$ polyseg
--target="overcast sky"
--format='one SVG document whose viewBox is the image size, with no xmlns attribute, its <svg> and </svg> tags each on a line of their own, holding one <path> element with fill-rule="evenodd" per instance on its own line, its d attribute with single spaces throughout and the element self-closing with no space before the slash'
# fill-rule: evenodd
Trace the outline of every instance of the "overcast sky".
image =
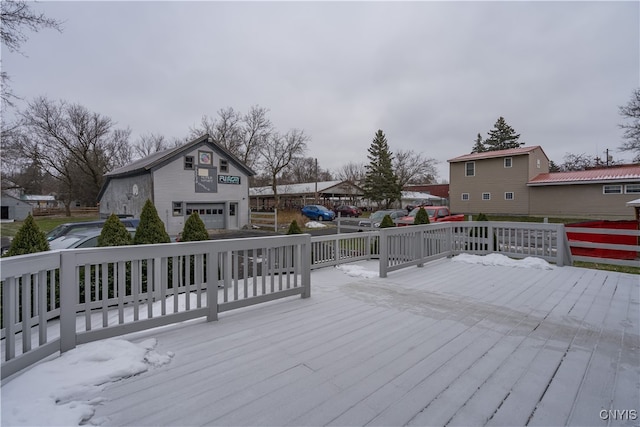
<svg viewBox="0 0 640 427">
<path fill-rule="evenodd" d="M 528 145 L 540 145 L 551 159 L 560 164 L 565 153 L 601 155 L 608 147 L 616 160 L 630 160 L 634 155 L 616 151 L 621 142 L 619 106 L 626 104 L 640 83 L 640 2 L 150 2 L 40 2 L 31 7 L 64 22 L 62 34 L 50 29 L 31 34 L 22 48 L 25 57 L 2 50 L 2 67 L 11 77 L 13 92 L 26 101 L 38 96 L 78 103 L 117 122 L 117 127 L 131 127 L 133 141 L 146 132 L 184 138 L 203 115 L 215 116 L 219 109 L 230 107 L 245 113 L 254 104 L 268 109 L 271 122 L 283 133 L 293 128 L 303 129 L 311 138 L 307 156 L 317 158 L 321 168 L 335 170 L 349 162 L 367 162 L 366 153 L 378 128 L 384 130 L 391 150 L 414 150 L 437 160 L 440 179 L 449 179 L 447 160 L 470 152 L 477 134 L 485 135 L 502 115 Z"/>
</svg>

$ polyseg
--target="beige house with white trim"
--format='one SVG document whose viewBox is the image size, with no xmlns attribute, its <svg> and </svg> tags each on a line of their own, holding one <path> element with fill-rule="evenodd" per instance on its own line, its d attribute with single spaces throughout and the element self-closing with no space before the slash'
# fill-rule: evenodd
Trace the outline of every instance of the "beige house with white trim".
<svg viewBox="0 0 640 427">
<path fill-rule="evenodd" d="M 549 173 L 549 159 L 539 145 L 513 149 L 469 154 L 450 159 L 450 204 L 452 212 L 470 214 L 484 213 L 490 215 L 520 215 L 612 219 L 633 219 L 633 210 L 626 206 L 626 202 L 636 199 L 640 193 L 640 165 L 627 165 L 570 172 Z"/>
</svg>

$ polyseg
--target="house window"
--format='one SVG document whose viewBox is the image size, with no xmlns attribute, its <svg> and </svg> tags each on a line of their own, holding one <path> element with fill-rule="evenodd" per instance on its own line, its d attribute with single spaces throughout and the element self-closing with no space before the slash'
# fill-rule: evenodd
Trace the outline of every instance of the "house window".
<svg viewBox="0 0 640 427">
<path fill-rule="evenodd" d="M 184 161 L 184 169 L 194 169 L 194 156 L 185 156 Z"/>
<path fill-rule="evenodd" d="M 603 188 L 603 194 L 622 194 L 622 185 L 604 185 Z"/>
<path fill-rule="evenodd" d="M 541 160 L 539 159 L 536 160 L 537 168 L 540 169 L 541 167 Z"/>
<path fill-rule="evenodd" d="M 482 200 L 490 200 L 491 198 L 491 194 L 487 192 L 488 193 L 482 193 Z"/>
<path fill-rule="evenodd" d="M 512 158 L 510 157 L 506 157 L 508 158 L 504 158 L 504 168 L 511 168 L 512 166 Z"/>
<path fill-rule="evenodd" d="M 466 162 L 465 165 L 465 176 L 469 177 L 470 176 L 475 176 L 475 162 Z"/>
<path fill-rule="evenodd" d="M 634 193 L 640 193 L 640 184 L 628 184 L 626 185 L 625 186 L 625 193 L 627 194 Z"/>
<path fill-rule="evenodd" d="M 183 202 L 174 202 L 172 203 L 173 209 L 173 216 L 183 216 Z"/>
<path fill-rule="evenodd" d="M 505 192 L 505 200 L 514 200 L 514 193 L 512 192 Z"/>
<path fill-rule="evenodd" d="M 229 172 L 228 161 L 224 159 L 220 159 L 219 165 L 221 174 L 222 173 L 227 173 Z"/>
<path fill-rule="evenodd" d="M 461 198 L 462 201 L 468 201 L 470 200 L 470 196 L 469 193 L 462 193 Z"/>
</svg>

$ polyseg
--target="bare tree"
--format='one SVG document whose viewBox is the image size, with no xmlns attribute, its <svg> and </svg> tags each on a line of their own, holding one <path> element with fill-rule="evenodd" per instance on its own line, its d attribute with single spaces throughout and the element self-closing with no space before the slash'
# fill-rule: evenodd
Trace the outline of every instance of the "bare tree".
<svg viewBox="0 0 640 427">
<path fill-rule="evenodd" d="M 363 183 L 366 173 L 366 167 L 364 163 L 360 163 L 350 162 L 338 169 L 336 174 L 337 178 L 343 181 L 349 181 L 355 184 Z"/>
<path fill-rule="evenodd" d="M 215 141 L 252 169 L 257 164 L 261 145 L 264 145 L 274 130 L 270 121 L 267 117 L 268 110 L 258 106 L 252 106 L 247 114 L 242 115 L 231 107 L 219 110 L 217 119 L 204 115 L 199 125 L 190 128 L 190 138 L 194 139 L 208 133 Z"/>
<path fill-rule="evenodd" d="M 620 150 L 625 151 L 630 151 L 635 152 L 634 162 L 640 163 L 640 88 L 634 91 L 630 100 L 625 106 L 619 107 L 619 111 L 623 118 L 632 120 L 630 121 L 632 122 L 619 125 L 624 131 L 623 137 L 626 141 L 619 147 Z"/>
<path fill-rule="evenodd" d="M 271 184 L 274 195 L 276 209 L 280 207 L 280 200 L 277 189 L 279 175 L 287 168 L 295 157 L 300 157 L 305 153 L 309 139 L 302 130 L 294 129 L 283 135 L 274 132 L 270 136 L 260 148 L 260 153 L 263 167 L 271 179 Z"/>
<path fill-rule="evenodd" d="M 170 147 L 163 135 L 151 133 L 147 134 L 141 135 L 138 141 L 133 147 L 135 153 L 138 157 L 143 158 L 148 156 L 154 153 L 168 149 Z"/>
<path fill-rule="evenodd" d="M 37 32 L 43 28 L 52 28 L 61 31 L 62 26 L 61 22 L 47 17 L 43 14 L 39 14 L 32 11 L 28 2 L 24 0 L 2 0 L 0 3 L 0 38 L 3 44 L 9 51 L 22 53 L 20 49 L 22 44 L 27 41 L 26 30 Z M 10 79 L 6 71 L 1 71 L 0 75 L 2 87 L 1 94 L 1 100 L 3 104 L 13 106 L 11 99 L 16 97 L 11 90 L 9 84 Z"/>
<path fill-rule="evenodd" d="M 70 201 L 81 197 L 77 189 L 82 188 L 82 199 L 95 201 L 103 182 L 103 175 L 113 169 L 131 161 L 131 148 L 128 142 L 130 129 L 113 129 L 114 124 L 111 119 L 92 112 L 79 104 L 69 104 L 63 101 L 55 102 L 41 96 L 29 103 L 26 109 L 20 113 L 22 126 L 20 148 L 24 156 L 37 162 L 46 172 L 62 183 L 62 195 L 67 211 L 70 216 Z"/>
<path fill-rule="evenodd" d="M 333 178 L 330 172 L 317 166 L 317 162 L 315 158 L 307 157 L 294 157 L 287 169 L 283 173 L 281 183 L 293 184 L 298 183 L 305 183 L 319 181 L 331 181 Z"/>
<path fill-rule="evenodd" d="M 437 176 L 437 172 L 435 166 L 437 162 L 435 159 L 427 158 L 421 153 L 416 153 L 412 150 L 399 150 L 395 153 L 394 166 L 395 173 L 398 178 L 398 183 L 402 188 L 408 184 L 422 184 L 435 182 Z"/>
</svg>

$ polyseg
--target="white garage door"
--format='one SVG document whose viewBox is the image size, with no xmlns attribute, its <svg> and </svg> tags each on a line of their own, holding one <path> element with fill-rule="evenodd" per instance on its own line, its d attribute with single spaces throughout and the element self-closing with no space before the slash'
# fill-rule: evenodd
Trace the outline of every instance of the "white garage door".
<svg viewBox="0 0 640 427">
<path fill-rule="evenodd" d="M 225 223 L 224 204 L 220 203 L 215 204 L 205 203 L 188 203 L 186 206 L 186 216 L 188 217 L 193 211 L 197 211 L 204 224 L 207 229 L 225 229 Z"/>
</svg>

